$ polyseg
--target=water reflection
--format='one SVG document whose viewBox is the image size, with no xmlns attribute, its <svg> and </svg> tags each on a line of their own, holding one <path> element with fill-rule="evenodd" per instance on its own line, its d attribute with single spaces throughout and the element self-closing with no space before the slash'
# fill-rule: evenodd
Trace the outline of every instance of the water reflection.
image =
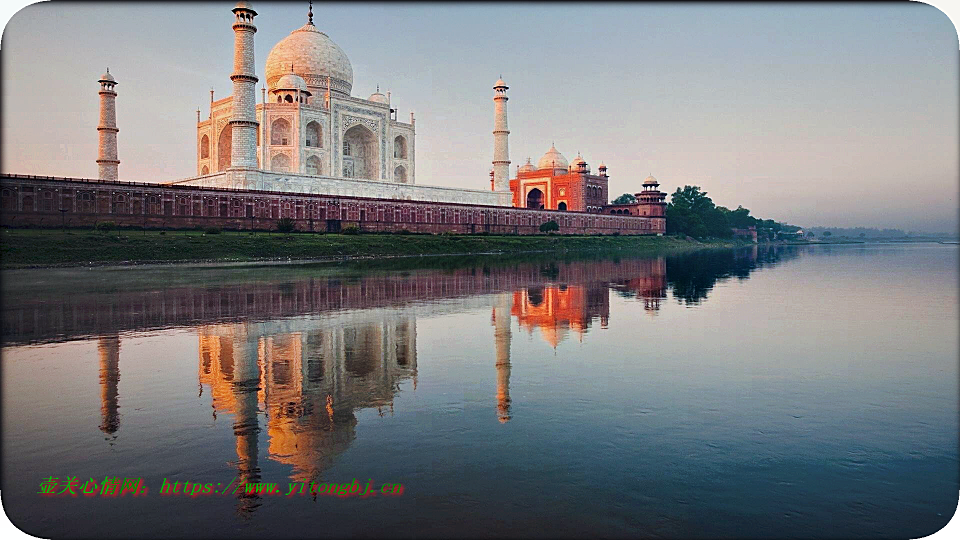
<svg viewBox="0 0 960 540">
<path fill-rule="evenodd" d="M 637 258 L 609 257 L 542 261 L 506 258 L 471 261 L 433 261 L 439 268 L 391 272 L 370 263 L 337 268 L 304 266 L 263 271 L 199 270 L 187 281 L 157 276 L 154 282 L 140 280 L 136 271 L 103 271 L 107 277 L 60 285 L 45 293 L 31 289 L 30 280 L 6 279 L 3 329 L 9 343 L 38 343 L 98 336 L 101 431 L 113 442 L 121 426 L 119 391 L 122 337 L 125 332 L 184 326 L 196 329 L 200 394 L 208 394 L 213 418 L 226 414 L 231 418 L 236 454 L 230 457 L 237 485 L 261 481 L 262 458 L 288 466 L 290 481 L 320 481 L 324 472 L 355 441 L 358 410 L 375 409 L 381 416 L 393 413 L 394 401 L 404 380 L 417 384 L 417 316 L 479 308 L 489 310 L 496 391 L 490 405 L 501 424 L 512 420 L 510 387 L 513 322 L 529 335 L 535 332 L 555 350 L 572 332 L 581 343 L 594 323 L 606 329 L 611 315 L 611 290 L 625 300 L 642 302 L 644 312 L 655 315 L 670 290 L 679 303 L 698 305 L 718 281 L 732 277 L 744 280 L 753 270 L 796 256 L 798 251 L 754 248 L 741 251 L 710 251 L 675 257 Z M 238 492 L 237 512 L 247 516 L 262 506 L 261 498 Z"/>
<path fill-rule="evenodd" d="M 98 349 L 100 365 L 101 411 L 101 421 L 99 429 L 112 438 L 116 438 L 115 433 L 120 426 L 119 417 L 118 388 L 120 376 L 119 368 L 120 350 L 120 339 L 118 335 L 101 336 L 98 341 Z"/>
</svg>

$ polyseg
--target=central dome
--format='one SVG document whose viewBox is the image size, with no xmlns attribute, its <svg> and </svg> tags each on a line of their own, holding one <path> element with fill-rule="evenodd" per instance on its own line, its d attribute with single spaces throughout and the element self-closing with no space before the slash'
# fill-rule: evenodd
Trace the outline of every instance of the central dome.
<svg viewBox="0 0 960 540">
<path fill-rule="evenodd" d="M 551 148 L 539 159 L 537 166 L 538 169 L 567 169 L 569 164 L 565 157 L 552 145 Z"/>
<path fill-rule="evenodd" d="M 312 24 L 308 23 L 293 32 L 274 46 L 267 57 L 265 73 L 269 89 L 273 91 L 278 80 L 291 72 L 291 65 L 294 73 L 303 78 L 313 95 L 322 95 L 327 90 L 327 78 L 330 77 L 331 93 L 343 96 L 350 96 L 353 80 L 352 66 L 347 56 L 325 33 L 321 32 Z"/>
</svg>

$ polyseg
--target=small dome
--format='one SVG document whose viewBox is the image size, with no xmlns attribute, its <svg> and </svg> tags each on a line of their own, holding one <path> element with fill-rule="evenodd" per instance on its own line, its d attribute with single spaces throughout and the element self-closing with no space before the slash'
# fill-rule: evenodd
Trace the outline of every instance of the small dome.
<svg viewBox="0 0 960 540">
<path fill-rule="evenodd" d="M 538 162 L 537 167 L 539 169 L 567 169 L 569 164 L 565 157 L 552 145 L 550 149 L 542 156 Z"/>
<path fill-rule="evenodd" d="M 307 85 L 303 78 L 293 73 L 288 73 L 280 78 L 274 85 L 274 90 L 299 90 L 303 93 L 310 95 Z"/>
<path fill-rule="evenodd" d="M 101 77 L 99 81 L 97 82 L 116 82 L 116 79 L 109 73 L 108 69 Z"/>
<path fill-rule="evenodd" d="M 239 10 L 246 10 L 252 12 L 256 15 L 256 13 L 252 6 L 249 2 L 241 0 L 235 6 L 232 11 L 235 12 Z"/>
<path fill-rule="evenodd" d="M 600 169 L 605 169 L 608 167 L 602 162 L 601 162 L 598 167 Z"/>
<path fill-rule="evenodd" d="M 522 173 L 526 173 L 536 171 L 538 168 L 531 163 L 531 158 L 528 157 L 525 164 L 519 167 L 518 171 Z"/>
<path fill-rule="evenodd" d="M 658 181 L 657 181 L 652 175 L 647 177 L 643 183 L 643 185 L 659 185 Z"/>
<path fill-rule="evenodd" d="M 570 164 L 569 168 L 571 172 L 581 171 L 581 167 L 589 172 L 589 168 L 587 164 L 580 154 L 578 152 L 577 158 Z"/>
<path fill-rule="evenodd" d="M 368 100 L 374 102 L 384 104 L 389 104 L 386 96 L 378 91 L 377 91 L 368 98 Z"/>
<path fill-rule="evenodd" d="M 504 82 L 501 77 L 495 84 L 494 88 L 500 88 L 498 87 L 508 88 L 505 82 Z"/>
</svg>

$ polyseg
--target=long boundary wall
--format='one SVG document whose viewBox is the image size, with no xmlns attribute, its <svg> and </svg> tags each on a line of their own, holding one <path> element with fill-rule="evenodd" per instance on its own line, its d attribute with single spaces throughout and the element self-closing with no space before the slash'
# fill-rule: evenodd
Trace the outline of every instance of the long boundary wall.
<svg viewBox="0 0 960 540">
<path fill-rule="evenodd" d="M 661 234 L 665 233 L 665 218 L 613 215 L 463 204 L 235 189 L 6 174 L 0 174 L 0 225 L 11 227 L 81 227 L 108 220 L 123 227 L 167 228 L 174 229 L 216 227 L 226 230 L 273 230 L 279 218 L 292 218 L 298 231 L 336 232 L 352 225 L 365 231 L 443 233 L 537 234 L 541 224 L 552 220 L 558 223 L 561 234 L 617 234 L 630 235 Z"/>
</svg>

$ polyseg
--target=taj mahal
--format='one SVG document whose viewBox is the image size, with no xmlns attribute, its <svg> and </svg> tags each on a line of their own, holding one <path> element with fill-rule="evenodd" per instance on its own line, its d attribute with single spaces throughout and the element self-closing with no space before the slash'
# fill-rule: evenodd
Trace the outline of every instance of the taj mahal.
<svg viewBox="0 0 960 540">
<path fill-rule="evenodd" d="M 175 182 L 179 184 L 426 201 L 495 205 L 511 205 L 512 195 L 507 191 L 470 190 L 416 185 L 416 124 L 412 111 L 408 122 L 399 120 L 389 94 L 376 92 L 367 98 L 351 96 L 354 75 L 351 63 L 345 52 L 314 24 L 311 2 L 305 23 L 275 45 L 267 56 L 264 72 L 266 86 L 262 87 L 258 98 L 254 45 L 256 10 L 247 2 L 239 2 L 233 10 L 234 50 L 233 95 L 215 100 L 211 89 L 208 118 L 197 121 L 197 176 Z"/>
</svg>

